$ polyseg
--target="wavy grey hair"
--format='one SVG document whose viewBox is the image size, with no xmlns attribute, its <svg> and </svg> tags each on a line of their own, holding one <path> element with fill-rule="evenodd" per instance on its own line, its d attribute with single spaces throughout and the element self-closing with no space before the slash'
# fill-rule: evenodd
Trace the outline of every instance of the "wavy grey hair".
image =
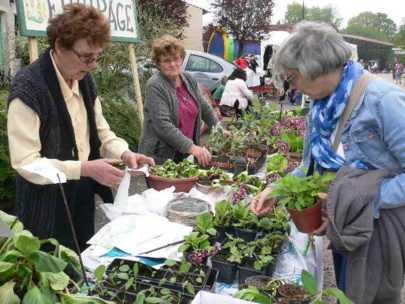
<svg viewBox="0 0 405 304">
<path fill-rule="evenodd" d="M 273 74 L 299 74 L 306 78 L 313 80 L 321 76 L 326 75 L 344 65 L 350 58 L 352 54 L 352 49 L 349 44 L 344 41 L 342 36 L 331 26 L 325 23 L 306 21 L 302 21 L 295 26 L 294 33 L 283 42 L 277 49 L 273 57 L 271 62 Z"/>
</svg>

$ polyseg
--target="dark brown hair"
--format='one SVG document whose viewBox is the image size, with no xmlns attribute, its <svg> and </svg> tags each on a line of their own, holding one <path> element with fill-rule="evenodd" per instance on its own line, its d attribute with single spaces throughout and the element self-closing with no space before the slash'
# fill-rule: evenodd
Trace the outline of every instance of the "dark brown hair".
<svg viewBox="0 0 405 304">
<path fill-rule="evenodd" d="M 99 10 L 94 7 L 85 5 L 80 3 L 75 3 L 64 6 L 64 12 L 52 18 L 47 28 L 48 44 L 54 49 L 57 38 L 61 46 L 65 48 L 70 49 L 77 40 L 84 38 L 86 39 L 88 44 L 92 46 L 98 46 L 102 47 L 110 41 L 110 24 Z"/>
<path fill-rule="evenodd" d="M 170 35 L 164 35 L 154 40 L 152 46 L 152 58 L 157 65 L 159 65 L 160 58 L 166 55 L 175 55 L 179 54 L 182 58 L 184 58 L 186 54 L 184 47 L 180 40 Z"/>
</svg>

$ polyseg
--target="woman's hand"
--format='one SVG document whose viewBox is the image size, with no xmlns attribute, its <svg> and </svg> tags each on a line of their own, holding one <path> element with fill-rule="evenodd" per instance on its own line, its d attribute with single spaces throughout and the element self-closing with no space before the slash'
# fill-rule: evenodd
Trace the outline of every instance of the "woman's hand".
<svg viewBox="0 0 405 304">
<path fill-rule="evenodd" d="M 153 158 L 146 156 L 142 154 L 135 153 L 129 150 L 127 150 L 122 154 L 121 158 L 129 168 L 136 169 L 146 165 L 154 166 L 155 164 Z"/>
<path fill-rule="evenodd" d="M 325 235 L 328 223 L 328 217 L 326 212 L 322 211 L 322 220 L 323 222 L 321 226 L 312 232 L 314 235 L 321 236 Z M 326 193 L 318 193 L 318 197 L 319 197 L 323 200 L 327 200 L 328 196 L 328 194 Z"/>
<path fill-rule="evenodd" d="M 271 187 L 265 189 L 253 198 L 251 206 L 251 209 L 253 213 L 259 216 L 263 216 L 266 215 L 272 211 L 274 205 L 278 202 L 278 198 L 276 197 L 272 198 L 268 198 L 266 197 L 274 191 Z"/>
<path fill-rule="evenodd" d="M 209 164 L 211 160 L 211 155 L 209 151 L 204 147 L 200 147 L 196 145 L 192 145 L 190 149 L 187 151 L 190 155 L 191 154 L 197 158 L 198 162 L 200 165 L 205 166 L 209 165 Z"/>
</svg>

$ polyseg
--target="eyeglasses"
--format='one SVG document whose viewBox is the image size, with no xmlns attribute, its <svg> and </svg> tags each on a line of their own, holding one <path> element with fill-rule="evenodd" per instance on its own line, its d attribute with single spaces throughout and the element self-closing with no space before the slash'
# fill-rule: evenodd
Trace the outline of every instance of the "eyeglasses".
<svg viewBox="0 0 405 304">
<path fill-rule="evenodd" d="M 160 61 L 161 63 L 166 65 L 170 65 L 172 62 L 177 63 L 181 62 L 182 58 L 183 57 L 175 57 L 171 59 L 169 58 L 168 58 L 162 61 Z"/>
<path fill-rule="evenodd" d="M 82 55 L 72 48 L 71 50 L 79 59 L 82 63 L 87 65 L 95 61 L 95 62 L 99 62 L 104 56 L 105 55 L 98 55 L 94 57 L 87 57 Z"/>
</svg>

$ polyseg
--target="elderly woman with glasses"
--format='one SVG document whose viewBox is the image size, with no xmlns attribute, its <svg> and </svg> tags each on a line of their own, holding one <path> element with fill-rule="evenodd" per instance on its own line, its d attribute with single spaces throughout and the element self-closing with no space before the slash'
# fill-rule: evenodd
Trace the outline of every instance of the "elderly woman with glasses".
<svg viewBox="0 0 405 304">
<path fill-rule="evenodd" d="M 191 154 L 203 165 L 208 165 L 211 159 L 211 153 L 204 147 L 200 147 L 201 125 L 203 120 L 209 128 L 215 126 L 219 121 L 201 91 L 195 77 L 181 69 L 185 53 L 184 47 L 179 40 L 169 35 L 165 35 L 154 40 L 152 48 L 152 58 L 160 70 L 148 80 L 146 87 L 146 98 L 144 110 L 144 121 L 143 130 L 138 151 L 154 158 L 156 164 L 161 164 L 167 159 L 172 159 L 176 162 L 180 162 Z"/>
<path fill-rule="evenodd" d="M 66 175 L 67 183 L 63 184 L 78 240 L 80 250 L 86 249 L 86 242 L 94 235 L 94 194 L 98 193 L 107 201 L 112 202 L 112 194 L 108 186 L 116 185 L 124 177 L 124 171 L 114 168 L 113 163 L 125 162 L 128 166 L 136 168 L 145 164 L 155 165 L 153 159 L 130 151 L 126 142 L 115 135 L 104 118 L 93 77 L 89 72 L 97 66 L 103 48 L 110 39 L 110 25 L 102 13 L 93 7 L 75 3 L 64 7 L 64 11 L 50 20 L 47 30 L 48 41 L 50 46 L 38 60 L 18 73 L 14 79 L 10 90 L 8 116 L 8 133 L 11 162 L 17 173 L 16 213 L 27 229 L 40 238 L 56 238 L 65 246 L 76 249 L 59 188 L 48 179 L 25 170 L 26 165 L 43 162 L 48 162 Z"/>
<path fill-rule="evenodd" d="M 404 189 L 405 179 L 405 91 L 384 79 L 370 75 L 361 64 L 350 60 L 352 49 L 331 26 L 321 23 L 304 21 L 296 25 L 295 31 L 279 48 L 272 61 L 272 72 L 286 75 L 286 80 L 295 86 L 313 101 L 308 119 L 305 143 L 303 166 L 307 167 L 309 174 L 315 170 L 321 173 L 328 171 L 338 171 L 327 193 L 319 194 L 326 202 L 324 207 L 327 212 L 327 217 L 322 225 L 312 233 L 317 234 L 326 233 L 330 241 L 334 259 L 337 284 L 356 304 L 383 303 L 400 303 L 405 266 L 404 256 L 405 248 L 405 193 Z M 269 213 L 279 198 L 267 198 L 273 190 L 270 186 L 254 198 L 251 207 L 253 212 L 258 215 Z M 302 177 L 304 173 L 301 167 L 292 173 Z"/>
</svg>

